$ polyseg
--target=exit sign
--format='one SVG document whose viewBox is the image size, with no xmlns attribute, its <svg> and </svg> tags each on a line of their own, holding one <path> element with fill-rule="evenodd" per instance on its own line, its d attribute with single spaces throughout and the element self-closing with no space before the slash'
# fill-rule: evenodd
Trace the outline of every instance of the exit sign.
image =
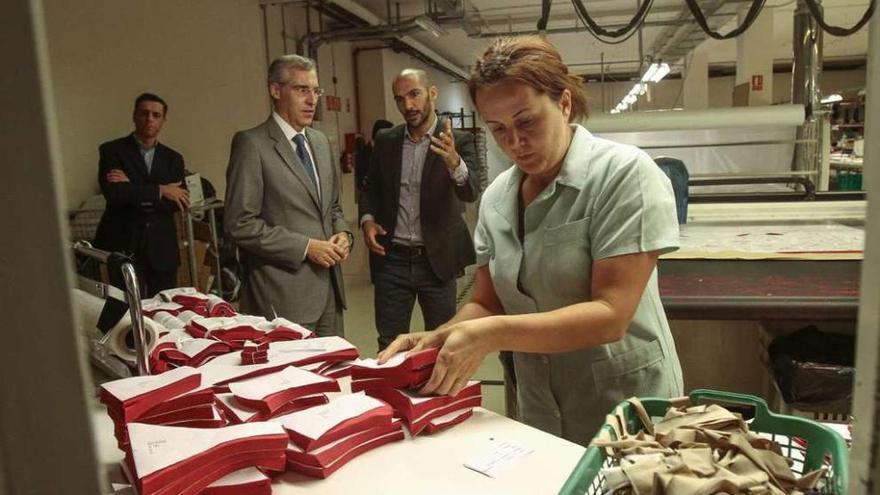
<svg viewBox="0 0 880 495">
<path fill-rule="evenodd" d="M 763 75 L 760 74 L 756 75 L 751 75 L 751 91 L 763 91 Z"/>
</svg>

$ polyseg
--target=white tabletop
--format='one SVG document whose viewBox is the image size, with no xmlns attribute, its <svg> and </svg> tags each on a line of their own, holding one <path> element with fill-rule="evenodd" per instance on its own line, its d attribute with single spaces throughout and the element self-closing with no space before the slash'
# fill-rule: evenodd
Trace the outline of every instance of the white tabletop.
<svg viewBox="0 0 880 495">
<path fill-rule="evenodd" d="M 557 493 L 584 453 L 583 447 L 543 432 L 479 407 L 470 419 L 450 429 L 432 436 L 421 436 L 385 445 L 359 456 L 324 480 L 316 480 L 289 471 L 273 482 L 273 495 L 302 494 L 440 494 L 546 494 Z M 463 465 L 491 447 L 492 442 L 512 441 L 535 450 L 510 464 L 498 478 L 494 479 L 467 468 Z"/>
<path fill-rule="evenodd" d="M 435 435 L 410 438 L 379 447 L 354 459 L 324 480 L 310 478 L 291 472 L 279 476 L 273 483 L 273 495 L 310 494 L 352 494 L 357 495 L 380 494 L 532 494 L 557 493 L 586 449 L 578 445 L 548 434 L 482 408 L 476 408 L 472 417 L 463 423 Z M 492 442 L 511 441 L 535 450 L 510 464 L 498 478 L 493 479 L 467 468 L 462 465 L 489 449 Z M 103 409 L 95 410 L 93 423 L 101 462 L 114 481 L 120 481 L 117 466 L 123 455 L 116 447 L 111 422 Z"/>
</svg>

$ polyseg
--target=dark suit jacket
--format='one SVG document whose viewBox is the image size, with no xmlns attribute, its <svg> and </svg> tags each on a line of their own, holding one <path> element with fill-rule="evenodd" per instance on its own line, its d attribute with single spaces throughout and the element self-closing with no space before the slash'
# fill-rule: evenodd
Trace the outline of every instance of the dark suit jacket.
<svg viewBox="0 0 880 495">
<path fill-rule="evenodd" d="M 441 157 L 429 150 L 426 156 L 422 174 L 420 197 L 420 215 L 422 234 L 427 257 L 434 272 L 443 282 L 453 279 L 463 268 L 475 262 L 473 242 L 469 230 L 462 216 L 464 209 L 462 202 L 475 202 L 480 195 L 475 147 L 472 133 L 454 130 L 456 149 L 468 168 L 468 178 L 460 187 L 453 181 Z M 400 125 L 391 129 L 380 131 L 376 138 L 365 192 L 359 205 L 359 218 L 370 213 L 388 233 L 378 240 L 387 249 L 390 245 L 396 226 L 399 204 L 403 141 L 405 137 L 405 125 Z M 441 118 L 435 129 L 435 137 L 444 129 L 444 122 Z M 376 268 L 381 270 L 381 260 Z"/>
<path fill-rule="evenodd" d="M 176 203 L 160 197 L 159 185 L 184 181 L 184 162 L 180 154 L 160 142 L 157 146 L 149 175 L 133 134 L 122 138 L 104 143 L 99 147 L 99 162 L 98 179 L 101 190 L 107 202 L 107 206 L 98 226 L 93 245 L 99 249 L 131 253 L 141 263 L 148 263 L 153 270 L 173 270 L 179 265 L 179 251 L 173 214 L 178 210 Z M 111 169 L 123 170 L 130 182 L 110 183 L 105 178 Z"/>
<path fill-rule="evenodd" d="M 320 198 L 292 146 L 272 116 L 264 123 L 254 128 L 236 133 L 233 138 L 227 176 L 226 202 L 224 223 L 228 234 L 238 247 L 246 273 L 241 295 L 241 309 L 245 312 L 270 318 L 276 315 L 301 323 L 310 323 L 319 319 L 327 301 L 329 291 L 333 290 L 341 305 L 346 306 L 341 264 L 328 269 L 302 259 L 310 238 L 327 240 L 336 233 L 349 231 L 339 201 L 339 173 L 332 160 L 330 142 L 324 134 L 312 128 L 305 129 L 320 180 L 321 192 Z"/>
</svg>

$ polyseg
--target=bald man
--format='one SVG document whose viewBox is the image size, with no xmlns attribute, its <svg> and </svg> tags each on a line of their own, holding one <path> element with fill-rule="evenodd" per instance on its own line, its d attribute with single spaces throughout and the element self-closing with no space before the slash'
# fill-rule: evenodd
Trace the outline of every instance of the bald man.
<svg viewBox="0 0 880 495">
<path fill-rule="evenodd" d="M 477 180 L 475 145 L 471 133 L 452 130 L 449 119 L 440 119 L 435 112 L 438 90 L 423 70 L 407 69 L 396 76 L 392 85 L 393 96 L 405 124 L 377 133 L 364 194 L 359 204 L 360 222 L 367 246 L 376 257 L 373 278 L 375 295 L 374 310 L 380 350 L 388 346 L 399 334 L 408 332 L 414 303 L 418 299 L 424 318 L 424 330 L 432 330 L 449 320 L 455 313 L 456 279 L 466 266 L 475 262 L 472 237 L 462 216 L 464 202 L 476 202 L 480 192 Z"/>
</svg>

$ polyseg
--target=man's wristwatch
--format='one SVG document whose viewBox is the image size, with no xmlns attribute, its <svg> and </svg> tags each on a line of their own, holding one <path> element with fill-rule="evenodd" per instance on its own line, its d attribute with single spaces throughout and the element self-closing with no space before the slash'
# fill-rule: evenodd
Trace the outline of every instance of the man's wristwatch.
<svg viewBox="0 0 880 495">
<path fill-rule="evenodd" d="M 349 248 L 353 246 L 354 244 L 354 237 L 352 233 L 348 231 L 344 231 L 347 236 L 349 244 Z"/>
</svg>

